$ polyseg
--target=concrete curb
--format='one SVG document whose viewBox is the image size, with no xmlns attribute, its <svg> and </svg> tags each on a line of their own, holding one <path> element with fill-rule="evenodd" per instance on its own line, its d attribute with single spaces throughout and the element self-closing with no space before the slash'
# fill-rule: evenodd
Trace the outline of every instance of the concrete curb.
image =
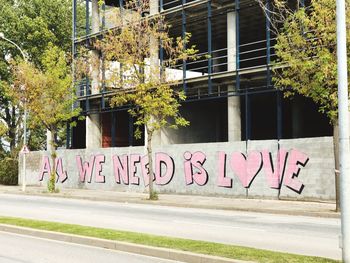
<svg viewBox="0 0 350 263">
<path fill-rule="evenodd" d="M 189 263 L 248 263 L 248 261 L 235 260 L 219 257 L 200 254 L 165 248 L 161 248 L 142 245 L 118 241 L 115 241 L 69 234 L 29 228 L 10 225 L 4 224 L 0 224 L 0 231 L 13 233 L 48 239 L 84 245 L 115 250 L 159 258 L 184 262 Z"/>
</svg>

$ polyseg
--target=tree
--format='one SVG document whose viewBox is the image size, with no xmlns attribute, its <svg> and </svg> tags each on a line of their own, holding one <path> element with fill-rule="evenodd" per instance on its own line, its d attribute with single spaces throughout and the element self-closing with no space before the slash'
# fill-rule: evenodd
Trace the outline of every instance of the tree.
<svg viewBox="0 0 350 263">
<path fill-rule="evenodd" d="M 56 170 L 56 137 L 58 130 L 73 118 L 79 115 L 81 109 L 71 107 L 75 101 L 74 89 L 72 87 L 72 81 L 70 69 L 65 52 L 56 46 L 50 44 L 45 52 L 43 52 L 42 63 L 42 70 L 31 63 L 23 62 L 14 65 L 14 76 L 16 76 L 14 88 L 15 97 L 22 105 L 26 104 L 28 110 L 34 123 L 38 126 L 44 126 L 47 130 L 51 131 L 50 149 L 53 169 L 52 169 L 48 185 L 48 189 L 51 193 L 55 191 Z"/>
<path fill-rule="evenodd" d="M 313 100 L 319 107 L 319 111 L 327 115 L 334 129 L 333 135 L 335 159 L 336 197 L 336 210 L 339 211 L 339 180 L 338 176 L 339 166 L 338 145 L 339 143 L 338 134 L 337 60 L 336 55 L 336 1 L 332 0 L 311 0 L 309 4 L 304 7 L 298 0 L 295 7 L 289 7 L 285 1 L 277 0 L 273 0 L 274 8 L 268 9 L 262 1 L 258 0 L 271 19 L 273 27 L 276 31 L 277 37 L 277 42 L 275 49 L 277 57 L 273 80 L 276 87 L 284 91 L 284 95 L 288 97 L 299 94 Z M 347 12 L 347 23 L 350 27 L 350 10 L 348 7 Z M 347 35 L 348 48 L 350 43 L 350 35 Z M 349 6 L 350 1 L 346 0 Z"/>
<path fill-rule="evenodd" d="M 19 45 L 25 52 L 29 60 L 37 67 L 42 69 L 42 64 L 43 50 L 46 50 L 50 42 L 61 47 L 67 52 L 71 50 L 71 0 L 0 0 L 0 31 L 7 37 Z M 13 83 L 13 76 L 10 70 L 10 58 L 14 59 L 21 58 L 19 50 L 8 42 L 4 41 L 0 37 L 0 121 L 5 127 L 5 132 L 0 135 L 1 149 L 6 152 L 10 151 L 14 157 L 20 147 L 23 136 L 22 127 L 22 119 L 23 113 L 21 108 L 19 108 L 14 104 L 9 92 Z M 38 128 L 29 132 L 29 145 L 35 150 L 41 150 L 43 145 L 45 145 L 45 137 L 46 131 Z M 32 122 L 29 120 L 30 128 Z"/>
<path fill-rule="evenodd" d="M 184 38 L 179 37 L 175 39 L 170 37 L 168 31 L 169 27 L 165 22 L 163 17 L 159 15 L 151 16 L 144 16 L 149 10 L 148 0 L 129 1 L 124 12 L 116 13 L 115 22 L 117 28 L 106 33 L 101 40 L 96 41 L 94 47 L 101 52 L 107 73 L 106 87 L 110 87 L 116 93 L 111 99 L 111 107 L 126 105 L 131 105 L 129 113 L 136 119 L 135 123 L 137 127 L 135 134 L 136 139 L 141 137 L 141 128 L 145 127 L 149 177 L 149 199 L 158 199 L 153 189 L 152 139 L 155 132 L 166 126 L 172 128 L 190 125 L 179 113 L 180 101 L 185 100 L 185 95 L 180 89 L 175 87 L 177 83 L 169 68 L 188 59 L 195 59 L 197 51 L 194 46 L 188 46 L 190 34 L 186 34 Z M 157 56 L 159 47 L 162 48 L 167 59 L 161 66 Z M 95 64 L 96 60 L 89 63 Z"/>
</svg>

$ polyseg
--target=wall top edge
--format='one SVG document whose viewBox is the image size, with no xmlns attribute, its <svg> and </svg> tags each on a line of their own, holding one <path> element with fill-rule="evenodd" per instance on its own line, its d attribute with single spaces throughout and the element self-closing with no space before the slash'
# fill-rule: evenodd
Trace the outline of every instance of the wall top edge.
<svg viewBox="0 0 350 263">
<path fill-rule="evenodd" d="M 229 147 L 233 147 L 238 149 L 247 146 L 245 145 L 260 144 L 290 144 L 297 143 L 295 144 L 306 143 L 310 143 L 314 144 L 321 143 L 333 144 L 333 137 L 326 136 L 324 137 L 302 138 L 294 139 L 272 140 L 250 140 L 246 141 L 226 142 L 216 142 L 202 143 L 180 144 L 175 144 L 159 146 L 153 146 L 153 152 L 160 152 L 165 151 L 172 148 L 191 149 L 193 151 L 199 151 L 201 148 L 206 149 L 216 147 L 216 148 Z M 137 152 L 141 153 L 146 152 L 144 146 L 137 146 L 133 147 L 115 147 L 105 148 L 83 149 L 68 149 L 69 151 L 82 152 L 80 153 L 89 152 L 102 153 L 110 152 L 133 153 Z M 47 151 L 33 151 L 28 154 L 37 154 L 44 155 L 50 153 Z M 57 152 L 58 154 L 63 153 L 67 151 L 67 149 L 58 149 Z"/>
</svg>

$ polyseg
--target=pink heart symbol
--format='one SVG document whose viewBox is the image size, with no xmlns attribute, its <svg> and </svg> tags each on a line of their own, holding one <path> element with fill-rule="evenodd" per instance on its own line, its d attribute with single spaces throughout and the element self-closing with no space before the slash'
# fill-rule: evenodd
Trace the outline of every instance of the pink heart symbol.
<svg viewBox="0 0 350 263">
<path fill-rule="evenodd" d="M 262 157 L 260 152 L 255 151 L 250 153 L 249 153 L 247 158 L 243 153 L 237 152 L 232 154 L 232 157 L 230 163 L 231 167 L 234 172 L 238 177 L 244 188 L 249 188 L 256 175 L 259 173 L 262 167 Z"/>
</svg>

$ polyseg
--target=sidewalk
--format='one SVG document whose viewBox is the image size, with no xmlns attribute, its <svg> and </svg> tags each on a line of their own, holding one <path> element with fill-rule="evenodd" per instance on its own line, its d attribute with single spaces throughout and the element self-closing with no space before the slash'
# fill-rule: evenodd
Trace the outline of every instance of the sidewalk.
<svg viewBox="0 0 350 263">
<path fill-rule="evenodd" d="M 222 197 L 213 197 L 189 195 L 160 194 L 158 201 L 151 201 L 147 200 L 148 195 L 143 193 L 109 191 L 101 190 L 71 189 L 62 189 L 59 193 L 49 194 L 45 187 L 39 187 L 31 186 L 26 188 L 26 193 L 23 193 L 20 186 L 4 186 L 0 185 L 0 194 L 21 194 L 68 198 L 85 199 L 95 201 L 105 201 L 129 203 L 150 204 L 168 206 L 199 208 L 229 210 L 238 211 L 261 212 L 265 213 L 323 217 L 327 217 L 336 218 L 340 217 L 340 213 L 335 213 L 335 202 L 314 202 L 296 201 L 274 200 L 252 199 L 242 199 Z"/>
</svg>

